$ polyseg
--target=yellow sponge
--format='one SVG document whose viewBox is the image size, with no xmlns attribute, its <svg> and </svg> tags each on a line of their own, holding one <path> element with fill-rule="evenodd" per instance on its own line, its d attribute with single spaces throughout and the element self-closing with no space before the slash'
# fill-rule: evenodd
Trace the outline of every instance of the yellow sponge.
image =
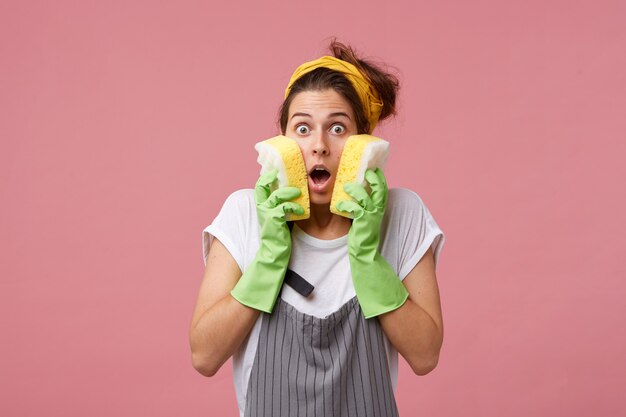
<svg viewBox="0 0 626 417">
<path fill-rule="evenodd" d="M 274 169 L 278 169 L 278 187 L 289 186 L 296 187 L 300 189 L 302 193 L 298 198 L 292 200 L 302 206 L 305 211 L 303 215 L 298 215 L 291 213 L 287 213 L 286 218 L 287 221 L 303 220 L 310 217 L 310 201 L 308 189 L 308 177 L 302 153 L 297 143 L 293 139 L 280 135 L 255 144 L 255 148 L 258 153 L 257 161 L 261 166 L 261 175 Z"/>
<path fill-rule="evenodd" d="M 338 211 L 335 207 L 338 202 L 344 200 L 353 201 L 353 198 L 344 191 L 343 186 L 347 183 L 357 183 L 365 186 L 368 192 L 370 192 L 369 185 L 364 176 L 367 169 L 384 168 L 389 154 L 389 142 L 377 137 L 365 134 L 350 136 L 344 145 L 334 186 L 330 207 L 331 212 L 349 218 L 353 216 L 349 213 Z"/>
</svg>

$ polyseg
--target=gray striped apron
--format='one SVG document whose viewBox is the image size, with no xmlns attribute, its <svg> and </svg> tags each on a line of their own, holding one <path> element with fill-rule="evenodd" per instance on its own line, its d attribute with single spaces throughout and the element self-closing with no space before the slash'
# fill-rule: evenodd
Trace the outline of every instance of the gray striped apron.
<svg viewBox="0 0 626 417">
<path fill-rule="evenodd" d="M 247 389 L 245 417 L 269 417 L 288 416 L 321 417 L 325 416 L 396 417 L 398 413 L 391 382 L 381 326 L 377 318 L 365 320 L 356 296 L 334 313 L 323 319 L 300 312 L 279 297 L 271 314 L 262 313 L 262 322 L 258 344 Z"/>
</svg>

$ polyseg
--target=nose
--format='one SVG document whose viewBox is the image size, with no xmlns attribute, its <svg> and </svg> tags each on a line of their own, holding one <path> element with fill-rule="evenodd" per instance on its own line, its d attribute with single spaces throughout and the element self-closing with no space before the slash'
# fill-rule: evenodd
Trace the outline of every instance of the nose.
<svg viewBox="0 0 626 417">
<path fill-rule="evenodd" d="M 323 132 L 321 132 L 315 135 L 314 142 L 312 145 L 313 154 L 315 155 L 328 156 L 329 152 L 329 148 L 325 137 Z"/>
</svg>

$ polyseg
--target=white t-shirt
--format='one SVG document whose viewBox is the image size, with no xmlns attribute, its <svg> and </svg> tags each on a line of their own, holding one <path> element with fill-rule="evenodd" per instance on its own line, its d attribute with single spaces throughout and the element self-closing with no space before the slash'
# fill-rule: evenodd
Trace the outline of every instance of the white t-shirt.
<svg viewBox="0 0 626 417">
<path fill-rule="evenodd" d="M 303 313 L 323 318 L 331 314 L 356 295 L 351 278 L 348 254 L 348 234 L 333 240 L 322 240 L 306 234 L 294 223 L 292 234 L 292 251 L 288 267 L 303 277 L 315 287 L 310 297 L 304 297 L 287 285 L 282 286 L 281 298 Z M 420 260 L 428 248 L 432 247 L 436 266 L 446 237 L 419 196 L 411 190 L 393 187 L 389 192 L 388 203 L 381 226 L 380 252 L 402 281 Z M 234 192 L 227 198 L 220 212 L 209 226 L 205 228 L 202 234 L 203 253 L 205 266 L 213 238 L 218 238 L 234 258 L 243 273 L 252 261 L 260 245 L 258 224 L 253 189 L 242 189 Z M 233 373 L 235 389 L 240 412 L 244 410 L 248 383 L 257 347 L 262 318 L 261 314 L 247 338 L 233 355 Z M 398 352 L 385 336 L 385 344 L 393 388 L 396 389 L 398 372 Z"/>
</svg>

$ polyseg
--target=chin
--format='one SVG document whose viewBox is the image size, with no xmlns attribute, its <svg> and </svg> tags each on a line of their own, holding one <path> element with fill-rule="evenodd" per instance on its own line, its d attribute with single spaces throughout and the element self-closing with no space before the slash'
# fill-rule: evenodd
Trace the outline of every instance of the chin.
<svg viewBox="0 0 626 417">
<path fill-rule="evenodd" d="M 315 196 L 318 198 L 312 197 L 314 198 L 310 198 L 310 204 L 313 205 L 317 205 L 321 206 L 326 205 L 330 205 L 331 200 L 331 196 L 325 197 L 327 196 Z"/>
</svg>

